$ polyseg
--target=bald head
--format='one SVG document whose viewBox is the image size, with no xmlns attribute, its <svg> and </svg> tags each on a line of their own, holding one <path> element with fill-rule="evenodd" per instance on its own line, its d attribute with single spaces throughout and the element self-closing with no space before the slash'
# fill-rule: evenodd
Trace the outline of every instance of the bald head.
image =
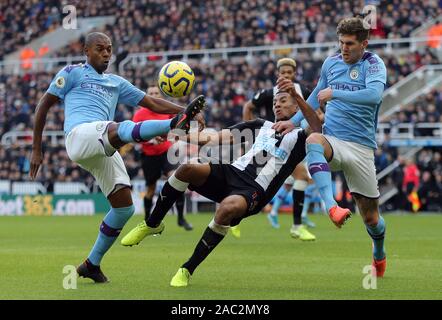
<svg viewBox="0 0 442 320">
<path fill-rule="evenodd" d="M 87 57 L 87 61 L 98 73 L 102 73 L 106 70 L 109 64 L 112 53 L 112 43 L 110 38 L 106 34 L 98 32 L 92 32 L 87 35 L 85 40 L 85 44 L 84 51 Z"/>
<path fill-rule="evenodd" d="M 85 41 L 85 47 L 89 47 L 93 46 L 96 42 L 101 40 L 102 41 L 111 43 L 111 41 L 109 37 L 105 34 L 100 32 L 94 32 L 87 34 Z"/>
</svg>

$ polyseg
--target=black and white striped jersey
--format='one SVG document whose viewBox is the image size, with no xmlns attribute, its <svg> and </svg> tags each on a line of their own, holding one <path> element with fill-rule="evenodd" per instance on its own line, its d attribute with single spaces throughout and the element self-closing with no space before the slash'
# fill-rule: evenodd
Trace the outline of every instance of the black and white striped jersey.
<svg viewBox="0 0 442 320">
<path fill-rule="evenodd" d="M 235 129 L 242 133 L 247 129 L 251 130 L 253 133 L 252 137 L 253 143 L 244 155 L 235 160 L 231 165 L 242 173 L 240 174 L 249 181 L 252 181 L 260 186 L 266 194 L 266 204 L 274 196 L 285 180 L 294 170 L 297 164 L 301 162 L 306 156 L 305 147 L 305 141 L 307 136 L 304 130 L 300 129 L 296 129 L 284 136 L 272 129 L 273 122 L 268 121 L 261 119 L 254 120 L 240 123 L 229 128 L 235 137 Z"/>
</svg>

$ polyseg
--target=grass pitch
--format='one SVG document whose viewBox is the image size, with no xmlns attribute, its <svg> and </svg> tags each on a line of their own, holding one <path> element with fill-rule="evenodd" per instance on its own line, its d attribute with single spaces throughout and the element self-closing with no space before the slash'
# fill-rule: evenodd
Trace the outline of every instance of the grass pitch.
<svg viewBox="0 0 442 320">
<path fill-rule="evenodd" d="M 339 231 L 326 216 L 313 216 L 312 220 L 317 223 L 317 227 L 312 229 L 318 241 L 306 243 L 291 238 L 288 232 L 293 219 L 288 215 L 280 215 L 281 229 L 275 230 L 270 227 L 264 214 L 248 218 L 241 225 L 241 239 L 234 239 L 230 233 L 195 272 L 188 288 L 171 288 L 168 283 L 183 262 L 187 261 L 213 214 L 201 214 L 187 216 L 196 229 L 188 233 L 176 225 L 176 216 L 166 216 L 166 228 L 161 236 L 146 239 L 139 246 L 124 248 L 117 242 L 104 259 L 101 267 L 112 282 L 107 284 L 95 285 L 88 279 L 78 279 L 77 289 L 67 290 L 63 289 L 64 265 L 77 265 L 84 260 L 95 240 L 102 215 L 87 217 L 0 217 L 0 299 L 200 299 L 205 300 L 244 299 L 442 299 L 442 215 L 384 215 L 387 225 L 386 245 L 388 262 L 385 278 L 378 279 L 375 291 L 363 289 L 363 267 L 371 263 L 371 243 L 359 216 L 355 216 Z M 134 216 L 121 234 L 125 234 L 141 220 L 141 216 Z"/>
</svg>

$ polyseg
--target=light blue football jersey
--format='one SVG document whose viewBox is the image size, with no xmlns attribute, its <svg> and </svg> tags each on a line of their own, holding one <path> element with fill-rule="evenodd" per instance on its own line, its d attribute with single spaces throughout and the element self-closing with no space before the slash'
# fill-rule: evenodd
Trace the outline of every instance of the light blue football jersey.
<svg viewBox="0 0 442 320">
<path fill-rule="evenodd" d="M 64 132 L 67 134 L 76 126 L 83 123 L 88 123 L 96 121 L 113 121 L 117 104 L 120 103 L 135 107 L 144 97 L 145 93 L 134 86 L 122 77 L 113 74 L 105 73 L 99 74 L 90 64 L 85 64 L 71 65 L 67 66 L 57 73 L 50 85 L 47 92 L 58 97 L 63 101 L 65 112 Z"/>
<path fill-rule="evenodd" d="M 377 121 L 379 109 L 382 102 L 382 93 L 385 87 L 386 81 L 386 68 L 384 63 L 378 55 L 370 52 L 365 52 L 363 56 L 357 63 L 350 65 L 344 62 L 340 53 L 327 58 L 323 64 L 321 71 L 320 79 L 317 86 L 308 99 L 307 102 L 315 109 L 319 108 L 319 103 L 317 99 L 317 95 L 320 90 L 330 87 L 333 89 L 333 99 L 328 102 L 326 107 L 325 122 L 323 128 L 323 133 L 336 137 L 341 140 L 355 142 L 369 147 L 375 149 L 377 146 L 375 137 L 377 125 Z M 364 90 L 359 94 L 359 90 Z M 374 91 L 365 90 L 370 89 Z"/>
</svg>

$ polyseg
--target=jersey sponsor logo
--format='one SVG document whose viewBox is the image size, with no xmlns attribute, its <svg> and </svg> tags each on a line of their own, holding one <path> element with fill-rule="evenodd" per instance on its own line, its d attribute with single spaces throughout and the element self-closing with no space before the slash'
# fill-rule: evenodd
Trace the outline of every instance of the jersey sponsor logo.
<svg viewBox="0 0 442 320">
<path fill-rule="evenodd" d="M 269 153 L 273 156 L 282 160 L 285 160 L 288 154 L 286 151 L 278 147 L 276 147 L 276 142 L 277 144 L 278 140 L 269 136 L 265 135 L 259 135 L 253 146 L 254 150 L 263 150 Z"/>
<path fill-rule="evenodd" d="M 333 84 L 330 84 L 330 86 L 332 89 L 341 90 L 352 91 L 356 91 L 361 90 L 360 86 L 356 85 L 348 85 L 344 83 L 337 83 Z"/>
<path fill-rule="evenodd" d="M 352 80 L 356 80 L 359 76 L 359 72 L 358 69 L 355 68 L 351 70 L 350 73 L 350 77 Z"/>
<path fill-rule="evenodd" d="M 59 88 L 63 88 L 65 85 L 65 78 L 63 76 L 59 76 L 55 81 L 55 85 Z"/>
<path fill-rule="evenodd" d="M 108 98 L 112 98 L 113 97 L 113 93 L 107 88 L 106 87 L 96 83 L 86 82 L 84 82 L 79 86 L 83 89 L 91 89 L 90 91 L 95 94 Z"/>
</svg>

